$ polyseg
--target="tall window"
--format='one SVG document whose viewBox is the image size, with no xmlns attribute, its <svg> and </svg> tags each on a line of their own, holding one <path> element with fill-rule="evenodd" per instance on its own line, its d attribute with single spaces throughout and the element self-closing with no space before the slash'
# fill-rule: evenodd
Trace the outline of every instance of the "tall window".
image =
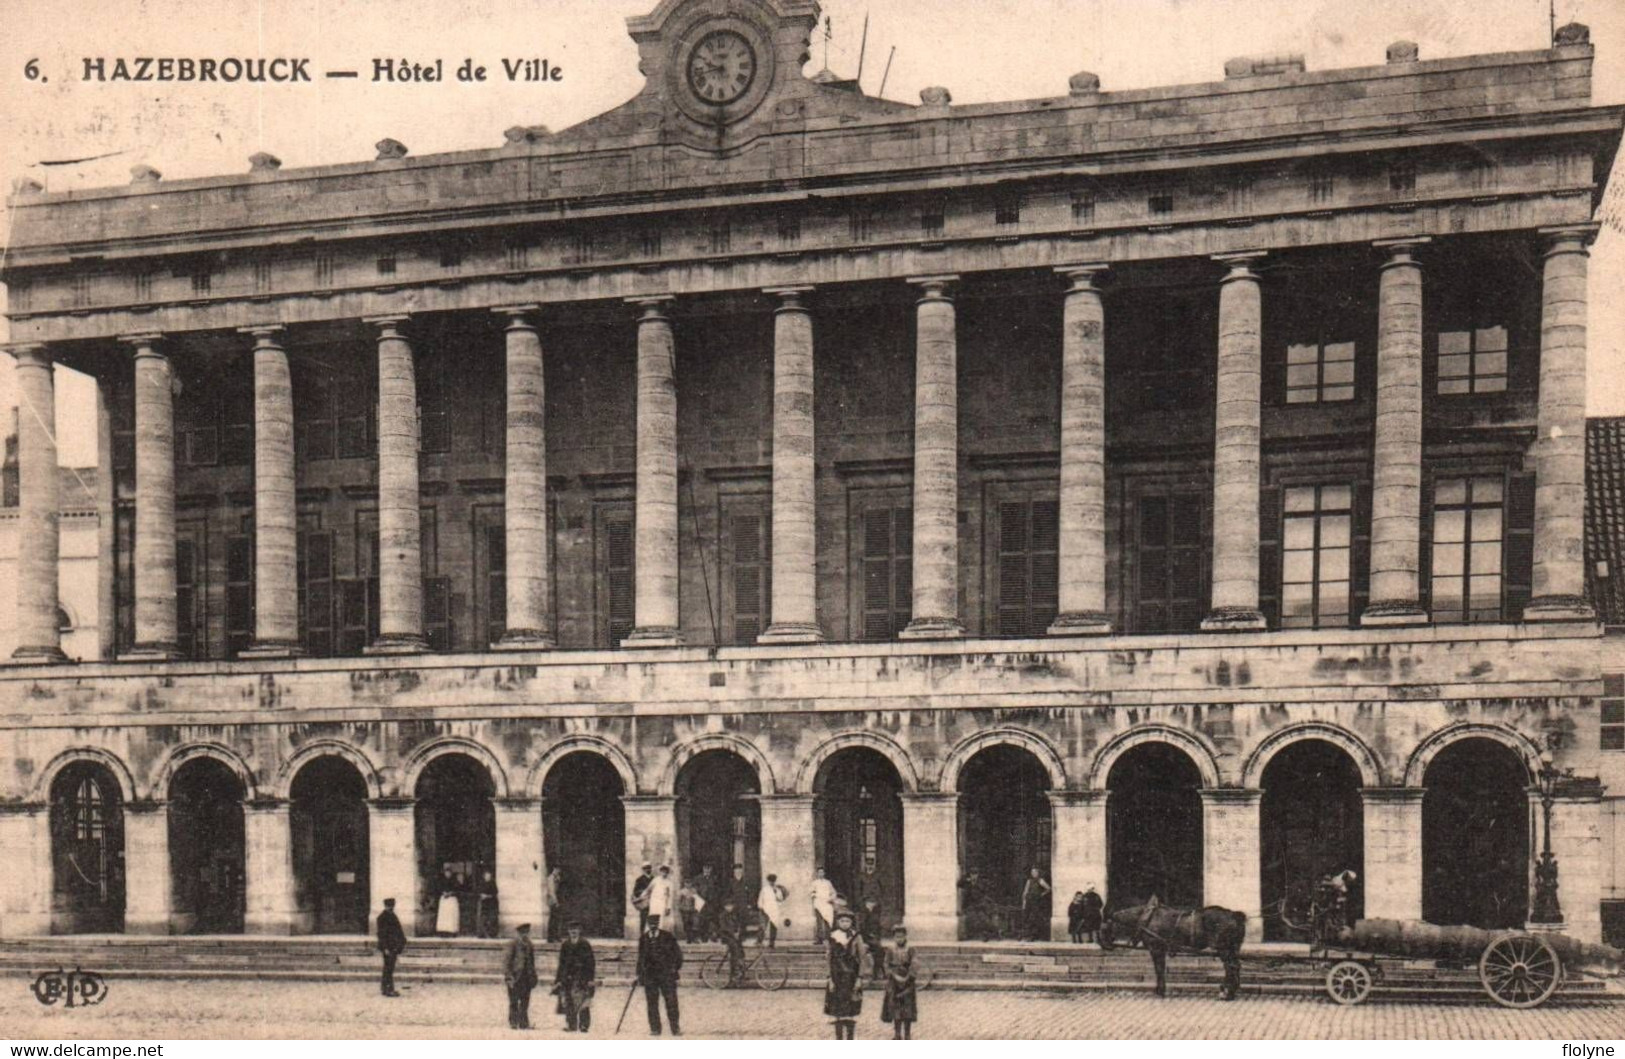
<svg viewBox="0 0 1625 1059">
<path fill-rule="evenodd" d="M 1283 493 L 1283 513 L 1281 627 L 1313 628 L 1347 626 L 1349 617 L 1352 504 L 1352 489 L 1347 485 L 1288 486 Z"/>
<path fill-rule="evenodd" d="M 300 530 L 297 536 L 296 565 L 298 600 L 298 624 L 303 648 L 310 656 L 325 657 L 335 654 L 334 625 L 335 599 L 333 561 L 333 533 L 313 530 Z"/>
<path fill-rule="evenodd" d="M 861 549 L 860 555 L 862 596 L 860 638 L 864 640 L 888 640 L 894 638 L 910 621 L 912 610 L 912 506 L 884 504 L 867 508 L 862 514 Z"/>
<path fill-rule="evenodd" d="M 728 552 L 732 642 L 738 644 L 753 644 L 766 628 L 770 617 L 771 595 L 771 519 L 767 506 L 763 504 L 756 510 L 733 510 L 728 517 Z"/>
<path fill-rule="evenodd" d="M 1286 398 L 1288 403 L 1312 403 L 1351 400 L 1355 395 L 1355 343 L 1350 342 L 1290 344 L 1287 350 L 1287 375 Z"/>
<path fill-rule="evenodd" d="M 253 539 L 246 531 L 226 538 L 226 641 L 227 657 L 235 657 L 253 643 L 255 629 L 255 608 L 253 582 Z"/>
<path fill-rule="evenodd" d="M 1472 330 L 1442 331 L 1437 336 L 1438 362 L 1438 393 L 1447 395 L 1501 392 L 1507 389 L 1508 333 L 1504 325 Z"/>
<path fill-rule="evenodd" d="M 1436 481 L 1434 486 L 1430 584 L 1432 617 L 1435 622 L 1466 622 L 1499 621 L 1501 616 L 1504 521 L 1504 485 L 1501 476 L 1444 478 Z"/>
<path fill-rule="evenodd" d="M 1176 492 L 1142 496 L 1137 500 L 1134 527 L 1134 585 L 1133 631 L 1140 633 L 1192 631 L 1198 627 L 1208 601 L 1204 565 L 1210 534 L 1205 526 L 1203 494 L 1192 492 Z"/>
<path fill-rule="evenodd" d="M 1601 717 L 1600 746 L 1601 750 L 1625 751 L 1625 674 L 1604 674 L 1604 695 L 1601 701 Z"/>
<path fill-rule="evenodd" d="M 599 643 L 618 648 L 623 639 L 631 633 L 634 624 L 635 548 L 633 507 L 629 502 L 600 505 L 596 514 L 596 545 L 598 572 L 598 607 Z"/>
<path fill-rule="evenodd" d="M 997 574 L 998 635 L 1030 636 L 1043 635 L 1055 619 L 1058 607 L 1058 501 L 1051 499 L 1034 498 L 1003 501 L 999 506 Z"/>
</svg>

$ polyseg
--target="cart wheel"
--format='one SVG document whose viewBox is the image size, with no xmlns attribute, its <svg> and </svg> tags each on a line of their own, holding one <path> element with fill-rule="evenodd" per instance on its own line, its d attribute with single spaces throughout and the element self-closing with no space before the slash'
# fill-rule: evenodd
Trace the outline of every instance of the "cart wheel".
<svg viewBox="0 0 1625 1059">
<path fill-rule="evenodd" d="M 1494 940 L 1482 955 L 1479 964 L 1480 979 L 1487 993 L 1501 1005 L 1514 1008 L 1532 1008 L 1544 1003 L 1556 989 L 1563 977 L 1562 961 L 1547 941 L 1536 935 L 1509 933 Z"/>
<path fill-rule="evenodd" d="M 729 981 L 729 963 L 726 952 L 713 954 L 705 959 L 700 968 L 700 980 L 710 989 L 719 990 L 727 988 Z"/>
<path fill-rule="evenodd" d="M 785 986 L 789 976 L 789 968 L 787 963 L 782 962 L 776 957 L 763 953 L 751 965 L 752 978 L 760 988 L 769 991 L 775 991 Z"/>
<path fill-rule="evenodd" d="M 1373 986 L 1373 980 L 1370 970 L 1362 963 L 1350 960 L 1336 962 L 1328 971 L 1325 982 L 1326 991 L 1332 1000 L 1343 1005 L 1355 1005 L 1364 1002 L 1369 995 Z"/>
</svg>

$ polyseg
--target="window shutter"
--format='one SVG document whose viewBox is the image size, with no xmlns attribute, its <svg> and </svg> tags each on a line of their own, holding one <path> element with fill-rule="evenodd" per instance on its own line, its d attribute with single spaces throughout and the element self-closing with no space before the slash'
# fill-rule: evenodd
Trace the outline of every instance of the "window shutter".
<svg viewBox="0 0 1625 1059">
<path fill-rule="evenodd" d="M 733 606 L 733 642 L 740 644 L 753 644 L 765 629 L 767 610 L 766 600 L 765 551 L 762 540 L 764 519 L 760 513 L 740 513 L 730 519 L 730 538 L 732 550 Z"/>
<path fill-rule="evenodd" d="M 303 532 L 298 535 L 299 628 L 302 644 L 307 654 L 318 657 L 332 656 L 334 645 L 334 618 L 335 602 L 332 572 L 333 536 L 331 532 Z"/>
<path fill-rule="evenodd" d="M 890 637 L 894 637 L 905 629 L 912 617 L 912 506 L 904 506 L 893 509 L 893 572 L 892 627 Z"/>
<path fill-rule="evenodd" d="M 1418 602 L 1421 609 L 1431 615 L 1432 555 L 1432 543 L 1434 519 L 1434 483 L 1431 475 L 1423 473 L 1421 486 L 1418 569 Z"/>
<path fill-rule="evenodd" d="M 1198 629 L 1208 603 L 1204 574 L 1205 558 L 1210 553 L 1211 527 L 1207 519 L 1205 498 L 1199 493 L 1181 493 L 1170 497 L 1168 534 L 1169 548 L 1169 631 L 1194 631 Z"/>
<path fill-rule="evenodd" d="M 380 580 L 377 576 L 367 579 L 366 588 L 366 607 L 367 613 L 366 640 L 368 644 L 377 641 L 381 634 L 381 615 Z"/>
<path fill-rule="evenodd" d="M 1024 501 L 1013 501 L 1000 504 L 999 585 L 999 634 L 1011 636 L 1026 634 L 1030 604 L 1028 533 L 1029 505 Z"/>
<path fill-rule="evenodd" d="M 252 537 L 245 535 L 228 537 L 226 544 L 227 558 L 227 591 L 226 595 L 227 655 L 233 657 L 251 645 L 254 633 L 255 613 L 253 594 L 253 556 Z"/>
<path fill-rule="evenodd" d="M 1520 472 L 1508 475 L 1505 497 L 1505 521 L 1503 597 L 1503 620 L 1521 622 L 1524 609 L 1530 601 L 1532 592 L 1533 538 L 1535 506 L 1535 474 Z"/>
<path fill-rule="evenodd" d="M 1032 502 L 1032 518 L 1031 617 L 1028 635 L 1044 635 L 1057 616 L 1058 610 L 1058 578 L 1059 504 L 1057 500 L 1037 499 Z"/>
<path fill-rule="evenodd" d="M 451 588 L 450 577 L 424 578 L 422 602 L 425 636 L 431 649 L 437 651 L 449 651 L 451 646 Z"/>
<path fill-rule="evenodd" d="M 1266 486 L 1259 490 L 1259 538 L 1258 561 L 1259 606 L 1270 629 L 1280 628 L 1280 613 L 1282 573 L 1282 489 L 1278 486 Z"/>
<path fill-rule="evenodd" d="M 193 659 L 201 657 L 198 652 L 197 573 L 196 548 L 192 540 L 177 537 L 175 544 L 176 554 L 176 621 L 178 648 L 182 658 Z"/>
<path fill-rule="evenodd" d="M 632 632 L 634 620 L 634 573 L 635 559 L 633 518 L 623 514 L 605 518 L 606 552 L 605 587 L 608 605 L 605 617 L 607 638 L 611 646 L 618 647 L 623 639 Z"/>
<path fill-rule="evenodd" d="M 505 592 L 506 548 L 505 525 L 487 526 L 485 536 L 487 572 L 486 578 L 487 604 L 487 643 L 497 643 L 506 632 L 506 599 Z"/>
<path fill-rule="evenodd" d="M 869 508 L 863 514 L 863 640 L 886 640 L 892 636 L 892 597 L 894 572 L 892 568 L 892 524 L 894 511 L 890 508 Z"/>
<path fill-rule="evenodd" d="M 1352 484 L 1352 516 L 1350 562 L 1350 604 L 1349 623 L 1351 627 L 1359 627 L 1360 618 L 1369 602 L 1370 562 L 1370 541 L 1372 517 L 1372 494 L 1369 482 L 1357 481 Z"/>
<path fill-rule="evenodd" d="M 340 628 L 339 633 L 338 651 L 341 656 L 359 656 L 368 644 L 369 616 L 368 579 L 357 578 L 337 581 Z"/>
<path fill-rule="evenodd" d="M 1168 561 L 1168 498 L 1164 496 L 1146 496 L 1140 498 L 1138 505 L 1136 565 L 1136 601 L 1134 633 L 1152 633 L 1167 631 Z"/>
</svg>

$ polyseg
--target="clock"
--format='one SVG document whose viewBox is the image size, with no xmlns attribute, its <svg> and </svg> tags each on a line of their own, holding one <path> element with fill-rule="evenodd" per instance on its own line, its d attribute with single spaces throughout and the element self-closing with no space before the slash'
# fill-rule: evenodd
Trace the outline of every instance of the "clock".
<svg viewBox="0 0 1625 1059">
<path fill-rule="evenodd" d="M 689 55 L 687 73 L 690 90 L 702 102 L 716 106 L 725 106 L 738 100 L 750 89 L 757 72 L 756 54 L 750 43 L 738 32 L 725 29 L 712 32 L 702 38 Z"/>
</svg>

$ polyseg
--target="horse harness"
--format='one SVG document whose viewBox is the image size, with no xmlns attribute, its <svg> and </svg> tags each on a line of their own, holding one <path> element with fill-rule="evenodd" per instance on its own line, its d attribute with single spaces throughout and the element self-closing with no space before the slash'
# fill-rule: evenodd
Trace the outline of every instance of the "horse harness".
<svg viewBox="0 0 1625 1059">
<path fill-rule="evenodd" d="M 1164 937 L 1151 929 L 1150 924 L 1156 912 L 1164 908 L 1160 905 L 1148 905 L 1140 918 L 1137 929 L 1142 941 L 1148 936 L 1170 948 L 1181 947 L 1181 943 Z M 1187 922 L 1198 914 L 1199 909 L 1192 909 L 1176 913 L 1173 934 L 1188 933 L 1184 928 Z M 1196 942 L 1193 936 L 1183 947 L 1194 947 Z"/>
</svg>

